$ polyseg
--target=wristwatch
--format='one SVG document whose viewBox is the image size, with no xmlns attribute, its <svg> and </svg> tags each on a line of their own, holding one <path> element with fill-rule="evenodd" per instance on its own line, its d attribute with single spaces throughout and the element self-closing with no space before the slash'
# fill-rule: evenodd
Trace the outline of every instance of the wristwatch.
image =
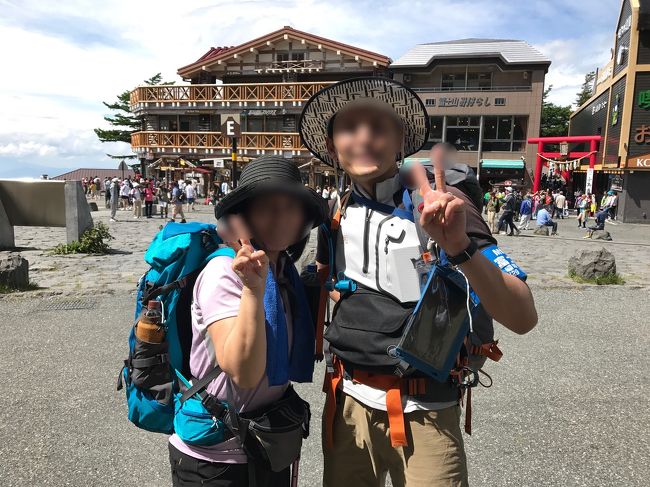
<svg viewBox="0 0 650 487">
<path fill-rule="evenodd" d="M 455 256 L 447 256 L 450 263 L 455 266 L 458 266 L 468 261 L 475 253 L 478 249 L 477 245 L 474 241 L 470 239 L 469 245 L 461 252 Z"/>
</svg>

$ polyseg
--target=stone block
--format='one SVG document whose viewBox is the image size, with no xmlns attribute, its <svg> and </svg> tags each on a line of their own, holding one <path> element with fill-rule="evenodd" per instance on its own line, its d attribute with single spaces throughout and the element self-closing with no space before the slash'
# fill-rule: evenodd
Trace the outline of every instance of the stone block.
<svg viewBox="0 0 650 487">
<path fill-rule="evenodd" d="M 598 250 L 582 250 L 577 252 L 574 256 L 569 259 L 568 266 L 569 275 L 574 275 L 586 280 L 592 280 L 599 277 L 616 274 L 616 267 L 615 258 L 613 254 L 604 248 Z"/>
<path fill-rule="evenodd" d="M 551 227 L 545 226 L 538 226 L 534 231 L 534 235 L 536 235 L 549 236 L 551 231 Z"/>
<path fill-rule="evenodd" d="M 27 260 L 23 258 L 20 254 L 12 252 L 0 252 L 0 284 L 6 285 L 13 288 L 25 288 L 29 283 L 29 278 L 28 269 L 29 265 Z"/>
</svg>

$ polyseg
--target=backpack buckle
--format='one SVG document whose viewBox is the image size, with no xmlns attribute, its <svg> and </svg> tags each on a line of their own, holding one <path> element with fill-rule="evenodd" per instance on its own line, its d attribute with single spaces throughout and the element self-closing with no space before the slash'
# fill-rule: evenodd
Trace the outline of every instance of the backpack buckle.
<svg viewBox="0 0 650 487">
<path fill-rule="evenodd" d="M 228 409 L 225 403 L 221 401 L 213 395 L 206 393 L 204 398 L 201 400 L 202 404 L 211 415 L 217 419 L 222 419 L 225 415 L 225 413 Z"/>
</svg>

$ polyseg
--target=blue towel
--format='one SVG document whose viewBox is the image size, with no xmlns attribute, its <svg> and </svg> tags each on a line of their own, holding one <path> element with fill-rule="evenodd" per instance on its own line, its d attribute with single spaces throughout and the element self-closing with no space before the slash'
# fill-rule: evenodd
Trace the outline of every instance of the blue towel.
<svg viewBox="0 0 650 487">
<path fill-rule="evenodd" d="M 288 349 L 288 330 L 279 286 L 272 270 L 268 271 L 264 300 L 267 346 L 266 369 L 269 385 L 273 386 L 282 385 L 289 381 L 300 382 L 311 382 L 314 369 L 315 332 L 303 284 L 294 265 L 289 261 L 286 265 L 285 271 L 294 296 L 295 305 L 292 310 L 293 330 L 291 354 Z"/>
</svg>

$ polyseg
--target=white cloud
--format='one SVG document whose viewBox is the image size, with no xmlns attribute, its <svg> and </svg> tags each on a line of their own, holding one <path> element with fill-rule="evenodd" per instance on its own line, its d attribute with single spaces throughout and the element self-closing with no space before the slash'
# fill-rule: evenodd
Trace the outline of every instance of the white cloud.
<svg viewBox="0 0 650 487">
<path fill-rule="evenodd" d="M 362 0 L 306 0 L 256 1 L 195 0 L 188 2 L 173 0 L 117 0 L 102 2 L 87 0 L 7 2 L 0 0 L 0 67 L 0 176 L 16 170 L 14 163 L 19 160 L 24 167 L 72 168 L 79 165 L 112 167 L 116 163 L 104 153 L 126 153 L 129 148 L 124 144 L 101 144 L 91 129 L 109 126 L 102 118 L 108 111 L 100 102 L 113 101 L 119 92 L 133 87 L 157 72 L 162 72 L 165 79 L 180 82 L 176 69 L 194 61 L 212 46 L 237 44 L 280 28 L 285 25 L 382 53 L 396 59 L 415 44 L 467 37 L 523 38 L 535 45 L 553 60 L 546 83 L 555 85 L 550 100 L 564 104 L 572 103 L 585 73 L 606 62 L 612 35 L 596 35 L 591 32 L 613 32 L 618 0 L 595 0 L 589 11 L 582 12 L 559 1 L 478 0 L 390 1 Z M 577 28 L 549 28 L 549 18 L 554 16 Z M 573 20 L 578 15 L 585 15 L 585 24 Z"/>
</svg>

